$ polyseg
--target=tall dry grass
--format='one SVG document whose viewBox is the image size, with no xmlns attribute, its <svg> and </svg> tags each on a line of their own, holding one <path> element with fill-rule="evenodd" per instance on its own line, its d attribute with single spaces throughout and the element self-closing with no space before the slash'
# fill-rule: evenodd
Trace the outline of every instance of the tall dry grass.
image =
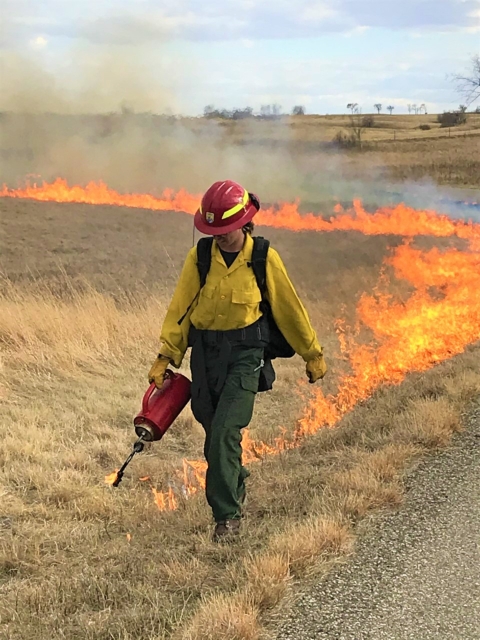
<svg viewBox="0 0 480 640">
<path fill-rule="evenodd" d="M 412 376 L 399 386 L 383 389 L 347 416 L 335 430 L 326 430 L 305 441 L 299 449 L 256 463 L 249 487 L 249 504 L 239 544 L 225 546 L 212 544 L 210 514 L 202 495 L 183 500 L 178 473 L 181 457 L 201 457 L 202 433 L 187 411 L 161 443 L 152 446 L 134 461 L 118 491 L 106 486 L 102 480 L 126 455 L 134 438 L 130 423 L 146 385 L 144 376 L 157 345 L 158 321 L 165 311 L 165 300 L 153 294 L 115 296 L 72 284 L 67 278 L 61 291 L 52 291 L 44 281 L 18 286 L 4 280 L 0 300 L 0 426 L 3 436 L 0 448 L 0 635 L 9 640 L 45 639 L 136 640 L 230 638 L 252 640 L 264 634 L 263 626 L 299 580 L 313 572 L 322 573 L 352 551 L 356 522 L 374 509 L 399 505 L 402 500 L 402 472 L 420 454 L 448 444 L 451 434 L 461 428 L 460 411 L 480 389 L 477 347 L 423 375 Z M 252 435 L 269 439 L 281 423 L 292 424 L 303 400 L 300 395 L 292 400 L 291 387 L 302 373 L 302 363 L 285 363 L 276 397 L 260 400 Z M 178 511 L 161 513 L 155 505 L 149 485 L 137 478 L 148 475 L 158 490 L 173 486 L 179 497 Z"/>
</svg>

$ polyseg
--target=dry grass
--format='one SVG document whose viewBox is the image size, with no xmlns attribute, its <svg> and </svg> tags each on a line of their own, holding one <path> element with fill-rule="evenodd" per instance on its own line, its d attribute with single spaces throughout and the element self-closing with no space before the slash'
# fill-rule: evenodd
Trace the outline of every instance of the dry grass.
<svg viewBox="0 0 480 640">
<path fill-rule="evenodd" d="M 231 144 L 253 143 L 259 146 L 294 142 L 299 146 L 304 145 L 308 148 L 310 144 L 320 145 L 331 142 L 339 131 L 351 128 L 352 124 L 351 114 L 325 115 L 285 116 L 275 120 L 250 119 L 238 120 L 224 120 L 184 119 L 181 124 L 194 133 L 199 134 L 211 127 L 213 123 L 219 126 L 224 137 Z M 354 117 L 354 123 L 361 121 L 364 115 L 373 116 L 373 126 L 365 128 L 365 140 L 369 142 L 394 140 L 394 130 L 396 140 L 432 139 L 458 135 L 478 135 L 480 131 L 480 114 L 469 113 L 467 121 L 464 125 L 452 128 L 450 133 L 438 123 L 437 114 L 407 115 L 379 114 L 364 114 Z M 430 125 L 430 130 L 421 130 L 420 126 Z"/>
<path fill-rule="evenodd" d="M 145 373 L 156 348 L 158 328 L 170 286 L 168 278 L 160 287 L 151 273 L 141 282 L 137 275 L 145 272 L 135 253 L 138 240 L 108 228 L 130 212 L 104 217 L 105 232 L 98 242 L 117 243 L 118 251 L 105 255 L 102 272 L 95 273 L 96 242 L 85 241 L 82 255 L 68 253 L 61 264 L 68 275 L 54 273 L 51 253 L 13 255 L 1 265 L 15 280 L 3 280 L 0 299 L 0 425 L 3 435 L 0 453 L 0 635 L 9 640 L 112 640 L 215 639 L 225 637 L 247 640 L 264 637 L 264 622 L 293 590 L 296 581 L 311 573 L 322 574 L 352 551 L 356 523 L 375 509 L 396 507 L 403 500 L 402 475 L 409 463 L 420 455 L 447 445 L 453 433 L 461 429 L 460 411 L 480 390 L 478 348 L 472 347 L 466 353 L 422 375 L 411 375 L 402 385 L 383 389 L 344 418 L 336 430 L 325 430 L 304 442 L 300 448 L 255 464 L 250 482 L 248 509 L 239 544 L 222 546 L 212 544 L 210 516 L 203 495 L 180 501 L 178 511 L 162 513 L 155 506 L 149 485 L 137 479 L 147 474 L 158 489 L 181 488 L 177 471 L 182 457 L 200 458 L 203 433 L 187 412 L 160 444 L 153 445 L 132 464 L 118 491 L 105 486 L 102 478 L 124 458 L 133 440 L 131 421 L 145 387 Z M 302 283 L 308 306 L 326 344 L 333 372 L 341 372 L 345 364 L 340 358 L 332 321 L 343 301 L 349 317 L 359 294 L 374 284 L 388 240 L 338 234 L 327 237 L 277 232 L 269 234 L 284 256 L 295 280 Z M 308 392 L 304 386 L 291 396 L 304 367 L 297 360 L 281 364 L 279 385 L 272 396 L 259 398 L 251 435 L 269 440 L 282 424 L 291 429 Z M 51 226 L 50 245 L 62 238 L 65 247 L 77 240 L 75 225 L 87 225 L 86 208 L 66 207 Z M 22 240 L 19 207 L 29 212 L 22 224 L 42 228 L 42 211 L 56 216 L 55 207 L 16 203 L 10 226 Z M 182 216 L 161 218 L 165 235 L 187 223 Z M 312 289 L 311 261 L 325 277 Z M 35 263 L 36 281 L 24 269 L 29 256 Z M 92 285 L 75 276 L 82 263 Z M 142 217 L 142 231 L 155 221 L 147 212 Z M 148 262 L 155 254 L 146 244 L 144 258 Z M 324 386 L 334 391 L 335 375 Z M 336 269 L 327 270 L 336 258 Z"/>
<path fill-rule="evenodd" d="M 247 598 L 239 594 L 234 598 L 220 594 L 203 602 L 198 611 L 191 621 L 187 630 L 181 631 L 177 637 L 178 640 L 218 640 L 222 638 L 232 638 L 232 640 L 259 640 L 261 632 L 258 620 L 258 612 L 253 604 L 249 602 Z"/>
<path fill-rule="evenodd" d="M 363 160 L 369 167 L 370 171 L 380 170 L 387 178 L 400 181 L 409 180 L 433 180 L 440 184 L 478 188 L 478 176 L 480 172 L 480 137 L 476 136 L 463 137 L 459 135 L 450 139 L 445 137 L 432 140 L 420 139 L 409 142 L 392 142 L 388 143 L 380 142 L 366 149 Z M 360 158 L 355 158 L 350 154 L 352 165 L 360 162 Z"/>
</svg>

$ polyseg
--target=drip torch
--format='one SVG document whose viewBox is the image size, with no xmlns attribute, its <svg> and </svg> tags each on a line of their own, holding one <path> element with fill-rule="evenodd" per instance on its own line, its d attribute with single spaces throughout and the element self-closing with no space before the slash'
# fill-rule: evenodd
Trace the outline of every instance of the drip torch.
<svg viewBox="0 0 480 640">
<path fill-rule="evenodd" d="M 125 470 L 135 455 L 143 451 L 145 442 L 159 441 L 163 436 L 188 403 L 191 396 L 191 384 L 189 379 L 180 374 L 167 370 L 165 379 L 161 388 L 157 388 L 154 382 L 149 386 L 143 398 L 141 411 L 134 419 L 134 427 L 138 439 L 133 445 L 133 449 L 117 473 L 112 486 L 117 488 L 123 477 Z"/>
</svg>

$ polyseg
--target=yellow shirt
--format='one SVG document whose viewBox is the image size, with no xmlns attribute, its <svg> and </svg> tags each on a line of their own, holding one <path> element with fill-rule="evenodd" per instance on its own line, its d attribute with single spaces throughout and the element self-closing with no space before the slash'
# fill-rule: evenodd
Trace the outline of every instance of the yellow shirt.
<svg viewBox="0 0 480 640">
<path fill-rule="evenodd" d="M 192 248 L 188 254 L 162 328 L 160 353 L 171 359 L 176 367 L 180 366 L 187 347 L 190 324 L 201 330 L 216 330 L 223 331 L 243 328 L 252 324 L 261 317 L 260 304 L 262 299 L 252 267 L 248 265 L 252 258 L 253 238 L 247 233 L 243 248 L 231 266 L 227 268 L 216 242 L 212 245 L 212 261 L 205 285 L 195 300 L 201 286 L 197 265 L 197 248 Z M 318 356 L 322 351 L 306 311 L 297 294 L 287 274 L 284 264 L 276 251 L 270 247 L 267 255 L 266 274 L 268 297 L 276 323 L 293 349 L 306 361 Z M 192 306 L 180 327 L 178 323 L 193 300 Z"/>
</svg>

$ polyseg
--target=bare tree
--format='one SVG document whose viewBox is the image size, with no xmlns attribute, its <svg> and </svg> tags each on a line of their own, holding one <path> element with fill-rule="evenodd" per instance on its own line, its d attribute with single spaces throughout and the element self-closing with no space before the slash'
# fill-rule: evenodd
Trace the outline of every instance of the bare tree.
<svg viewBox="0 0 480 640">
<path fill-rule="evenodd" d="M 352 115 L 354 115 L 356 113 L 358 113 L 358 103 L 350 103 L 348 104 L 347 105 L 347 109 L 350 109 Z"/>
<path fill-rule="evenodd" d="M 467 108 L 477 100 L 480 98 L 480 55 L 473 56 L 471 62 L 471 69 L 467 75 L 458 74 L 453 77 L 453 79 L 456 84 L 458 93 L 465 99 Z"/>
<path fill-rule="evenodd" d="M 374 105 L 374 107 L 377 111 L 379 115 L 382 109 L 382 104 L 380 103 L 378 103 Z"/>
<path fill-rule="evenodd" d="M 365 119 L 362 115 L 361 110 L 356 103 L 350 117 L 350 122 L 351 132 L 350 137 L 353 143 L 353 146 L 357 147 L 361 149 L 363 144 L 363 134 L 365 126 Z"/>
<path fill-rule="evenodd" d="M 388 112 L 389 110 L 389 112 L 391 116 L 393 112 L 395 108 L 395 107 L 391 105 L 387 107 Z"/>
<path fill-rule="evenodd" d="M 411 115 L 413 106 L 412 104 L 408 104 L 407 107 L 409 115 L 410 113 Z"/>
<path fill-rule="evenodd" d="M 422 103 L 419 108 L 420 113 L 423 109 L 424 114 L 427 115 L 427 109 L 425 103 Z"/>
<path fill-rule="evenodd" d="M 260 112 L 260 117 L 268 119 L 274 119 L 279 118 L 282 114 L 282 109 L 280 105 L 276 104 L 267 104 L 265 105 L 261 105 Z"/>
<path fill-rule="evenodd" d="M 301 105 L 297 105 L 293 107 L 292 111 L 292 115 L 296 116 L 305 115 L 306 111 L 305 107 Z"/>
</svg>

